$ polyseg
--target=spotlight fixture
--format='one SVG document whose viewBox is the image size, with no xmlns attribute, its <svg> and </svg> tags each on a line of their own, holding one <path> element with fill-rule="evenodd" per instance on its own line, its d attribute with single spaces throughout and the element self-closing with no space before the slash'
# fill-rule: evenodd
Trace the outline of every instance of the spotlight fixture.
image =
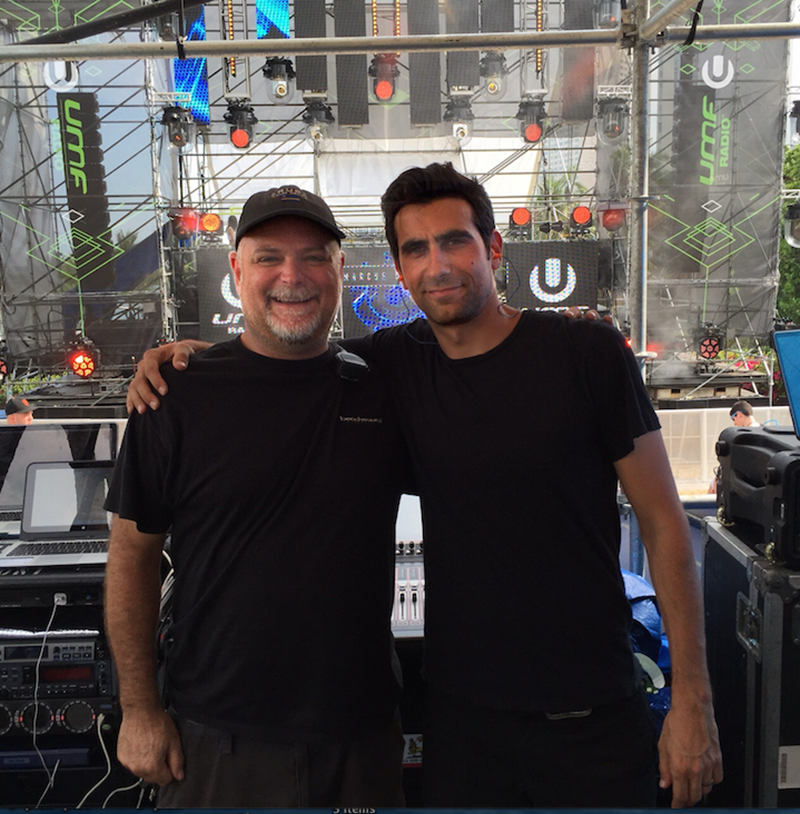
<svg viewBox="0 0 800 814">
<path fill-rule="evenodd" d="M 254 125 L 258 123 L 248 99 L 228 99 L 228 110 L 222 118 L 229 124 L 229 137 L 232 144 L 239 149 L 246 149 L 251 145 Z"/>
<path fill-rule="evenodd" d="M 509 219 L 508 237 L 523 240 L 530 240 L 532 233 L 532 216 L 530 210 L 524 207 L 515 207 L 511 213 Z"/>
<path fill-rule="evenodd" d="M 588 231 L 593 225 L 593 217 L 590 209 L 583 205 L 578 205 L 572 211 L 570 215 L 570 227 L 572 232 L 576 234 L 582 234 Z"/>
<path fill-rule="evenodd" d="M 622 6 L 621 0 L 598 0 L 595 5 L 594 9 L 595 23 L 595 28 L 615 28 L 619 25 L 621 20 Z"/>
<path fill-rule="evenodd" d="M 205 212 L 200 215 L 198 226 L 198 233 L 203 236 L 213 238 L 223 233 L 224 229 L 223 221 L 220 215 L 214 212 Z"/>
<path fill-rule="evenodd" d="M 99 354 L 93 343 L 87 339 L 82 337 L 77 339 L 67 348 L 66 355 L 66 364 L 68 369 L 81 378 L 87 379 L 95 373 L 99 364 Z"/>
<path fill-rule="evenodd" d="M 598 137 L 606 143 L 617 143 L 627 131 L 627 124 L 629 111 L 628 103 L 625 99 L 616 97 L 606 97 L 598 100 Z"/>
<path fill-rule="evenodd" d="M 784 236 L 787 243 L 794 248 L 800 248 L 800 203 L 793 203 L 788 206 L 784 218 Z"/>
<path fill-rule="evenodd" d="M 383 103 L 392 101 L 396 91 L 396 78 L 399 74 L 396 54 L 376 54 L 369 67 L 368 74 L 372 79 L 373 92 L 378 101 Z"/>
<path fill-rule="evenodd" d="M 717 358 L 721 352 L 723 339 L 721 331 L 715 326 L 706 322 L 703 326 L 699 339 L 699 354 L 702 359 L 707 360 L 712 360 Z"/>
<path fill-rule="evenodd" d="M 219 213 L 208 211 L 204 212 L 188 207 L 174 207 L 169 210 L 168 215 L 171 223 L 173 236 L 179 241 L 190 240 L 197 236 L 215 239 L 224 232 L 224 223 Z"/>
<path fill-rule="evenodd" d="M 191 112 L 187 109 L 179 106 L 166 106 L 162 112 L 161 124 L 165 127 L 169 146 L 174 150 L 180 153 L 186 152 L 191 147 L 195 140 L 196 124 Z"/>
<path fill-rule="evenodd" d="M 563 232 L 564 226 L 563 222 L 559 221 L 553 222 L 544 222 L 540 223 L 538 227 L 539 231 L 545 234 L 548 234 L 552 232 L 559 233 Z"/>
<path fill-rule="evenodd" d="M 609 232 L 617 232 L 625 225 L 627 217 L 628 203 L 617 201 L 605 201 L 598 203 L 597 209 L 600 216 L 601 224 L 604 229 Z"/>
<path fill-rule="evenodd" d="M 542 140 L 544 133 L 545 105 L 542 99 L 523 99 L 520 103 L 516 117 L 519 122 L 519 130 L 520 136 L 525 143 L 534 144 L 538 143 Z"/>
<path fill-rule="evenodd" d="M 199 228 L 200 214 L 197 210 L 187 207 L 174 207 L 169 210 L 168 215 L 171 224 L 173 237 L 180 241 L 188 240 L 194 237 L 197 233 Z"/>
<path fill-rule="evenodd" d="M 496 52 L 489 52 L 480 59 L 480 76 L 485 79 L 485 89 L 488 95 L 492 99 L 499 100 L 504 96 L 506 87 L 505 78 L 508 72 L 506 60 L 504 55 Z"/>
<path fill-rule="evenodd" d="M 294 93 L 294 80 L 296 76 L 292 61 L 288 58 L 276 57 L 269 57 L 261 70 L 269 84 L 267 92 L 269 97 L 273 103 L 289 103 Z"/>
<path fill-rule="evenodd" d="M 459 93 L 456 95 L 451 95 L 443 115 L 443 120 L 452 124 L 452 135 L 460 147 L 466 144 L 471 137 L 471 123 L 474 117 L 469 96 Z"/>
<path fill-rule="evenodd" d="M 307 106 L 301 118 L 306 126 L 306 134 L 307 138 L 315 148 L 321 148 L 328 139 L 329 126 L 335 123 L 335 118 L 330 107 L 323 100 L 308 100 Z"/>
</svg>

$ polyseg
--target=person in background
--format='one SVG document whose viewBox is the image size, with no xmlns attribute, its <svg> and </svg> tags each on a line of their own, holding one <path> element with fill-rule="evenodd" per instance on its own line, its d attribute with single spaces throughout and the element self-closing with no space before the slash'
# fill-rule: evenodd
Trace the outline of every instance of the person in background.
<svg viewBox="0 0 800 814">
<path fill-rule="evenodd" d="M 8 400 L 5 408 L 7 425 L 24 425 L 31 424 L 34 419 L 34 414 L 35 407 L 29 402 L 27 398 L 20 396 L 15 396 Z"/>
<path fill-rule="evenodd" d="M 740 427 L 757 427 L 761 424 L 755 420 L 752 405 L 745 400 L 739 400 L 733 404 L 730 411 L 730 415 L 735 426 Z"/>
</svg>

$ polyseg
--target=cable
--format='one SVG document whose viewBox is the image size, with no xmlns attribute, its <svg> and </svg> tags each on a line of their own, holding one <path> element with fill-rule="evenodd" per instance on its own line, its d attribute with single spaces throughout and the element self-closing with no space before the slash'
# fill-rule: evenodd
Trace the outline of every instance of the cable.
<svg viewBox="0 0 800 814">
<path fill-rule="evenodd" d="M 118 788 L 109 793 L 100 808 L 105 809 L 108 803 L 113 796 L 120 792 L 131 790 L 143 784 L 142 779 L 137 779 L 137 781 L 127 786 Z M 142 796 L 144 792 L 144 786 L 139 799 L 139 805 L 141 802 Z"/>
<path fill-rule="evenodd" d="M 107 780 L 111 773 L 112 768 L 111 761 L 105 742 L 103 738 L 101 726 L 105 719 L 105 715 L 101 712 L 98 716 L 96 725 L 98 737 L 106 762 L 106 773 L 95 785 L 90 788 L 75 808 L 79 810 L 92 793 L 97 789 Z"/>
<path fill-rule="evenodd" d="M 44 798 L 49 790 L 53 787 L 56 774 L 60 765 L 61 760 L 59 758 L 54 765 L 52 774 L 48 773 L 48 782 L 45 788 L 35 806 L 35 809 L 39 809 Z"/>
<path fill-rule="evenodd" d="M 56 612 L 59 605 L 54 602 L 52 611 L 43 634 L 42 642 L 38 657 L 35 665 L 34 674 L 34 686 L 33 699 L 34 713 L 32 731 L 32 743 L 35 750 L 47 775 L 48 781 L 43 793 L 37 805 L 37 809 L 47 792 L 52 787 L 57 769 L 57 763 L 52 773 L 47 766 L 44 756 L 40 750 L 37 743 L 37 738 L 39 711 L 39 695 L 40 667 L 46 648 L 47 637 L 52 627 Z"/>
</svg>

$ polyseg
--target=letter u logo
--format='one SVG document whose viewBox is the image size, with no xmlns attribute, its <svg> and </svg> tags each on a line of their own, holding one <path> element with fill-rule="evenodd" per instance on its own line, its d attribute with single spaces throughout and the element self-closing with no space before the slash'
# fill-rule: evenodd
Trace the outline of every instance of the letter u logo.
<svg viewBox="0 0 800 814">
<path fill-rule="evenodd" d="M 544 276 L 539 265 L 534 266 L 529 281 L 531 292 L 541 301 L 549 303 L 556 303 L 567 299 L 573 292 L 576 286 L 577 278 L 576 272 L 570 264 L 563 261 L 559 258 L 548 258 L 544 265 Z"/>
</svg>

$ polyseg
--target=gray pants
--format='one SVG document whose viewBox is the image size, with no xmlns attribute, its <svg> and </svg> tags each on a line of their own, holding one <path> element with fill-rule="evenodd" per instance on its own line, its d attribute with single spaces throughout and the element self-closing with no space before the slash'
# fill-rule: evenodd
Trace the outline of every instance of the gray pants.
<svg viewBox="0 0 800 814">
<path fill-rule="evenodd" d="M 399 717 L 397 713 L 390 725 L 378 733 L 359 741 L 328 744 L 280 743 L 265 742 L 223 732 L 183 719 L 177 719 L 185 760 L 185 779 L 159 789 L 157 808 L 293 808 L 297 807 L 354 808 L 403 807 L 402 770 L 403 740 Z"/>
</svg>

